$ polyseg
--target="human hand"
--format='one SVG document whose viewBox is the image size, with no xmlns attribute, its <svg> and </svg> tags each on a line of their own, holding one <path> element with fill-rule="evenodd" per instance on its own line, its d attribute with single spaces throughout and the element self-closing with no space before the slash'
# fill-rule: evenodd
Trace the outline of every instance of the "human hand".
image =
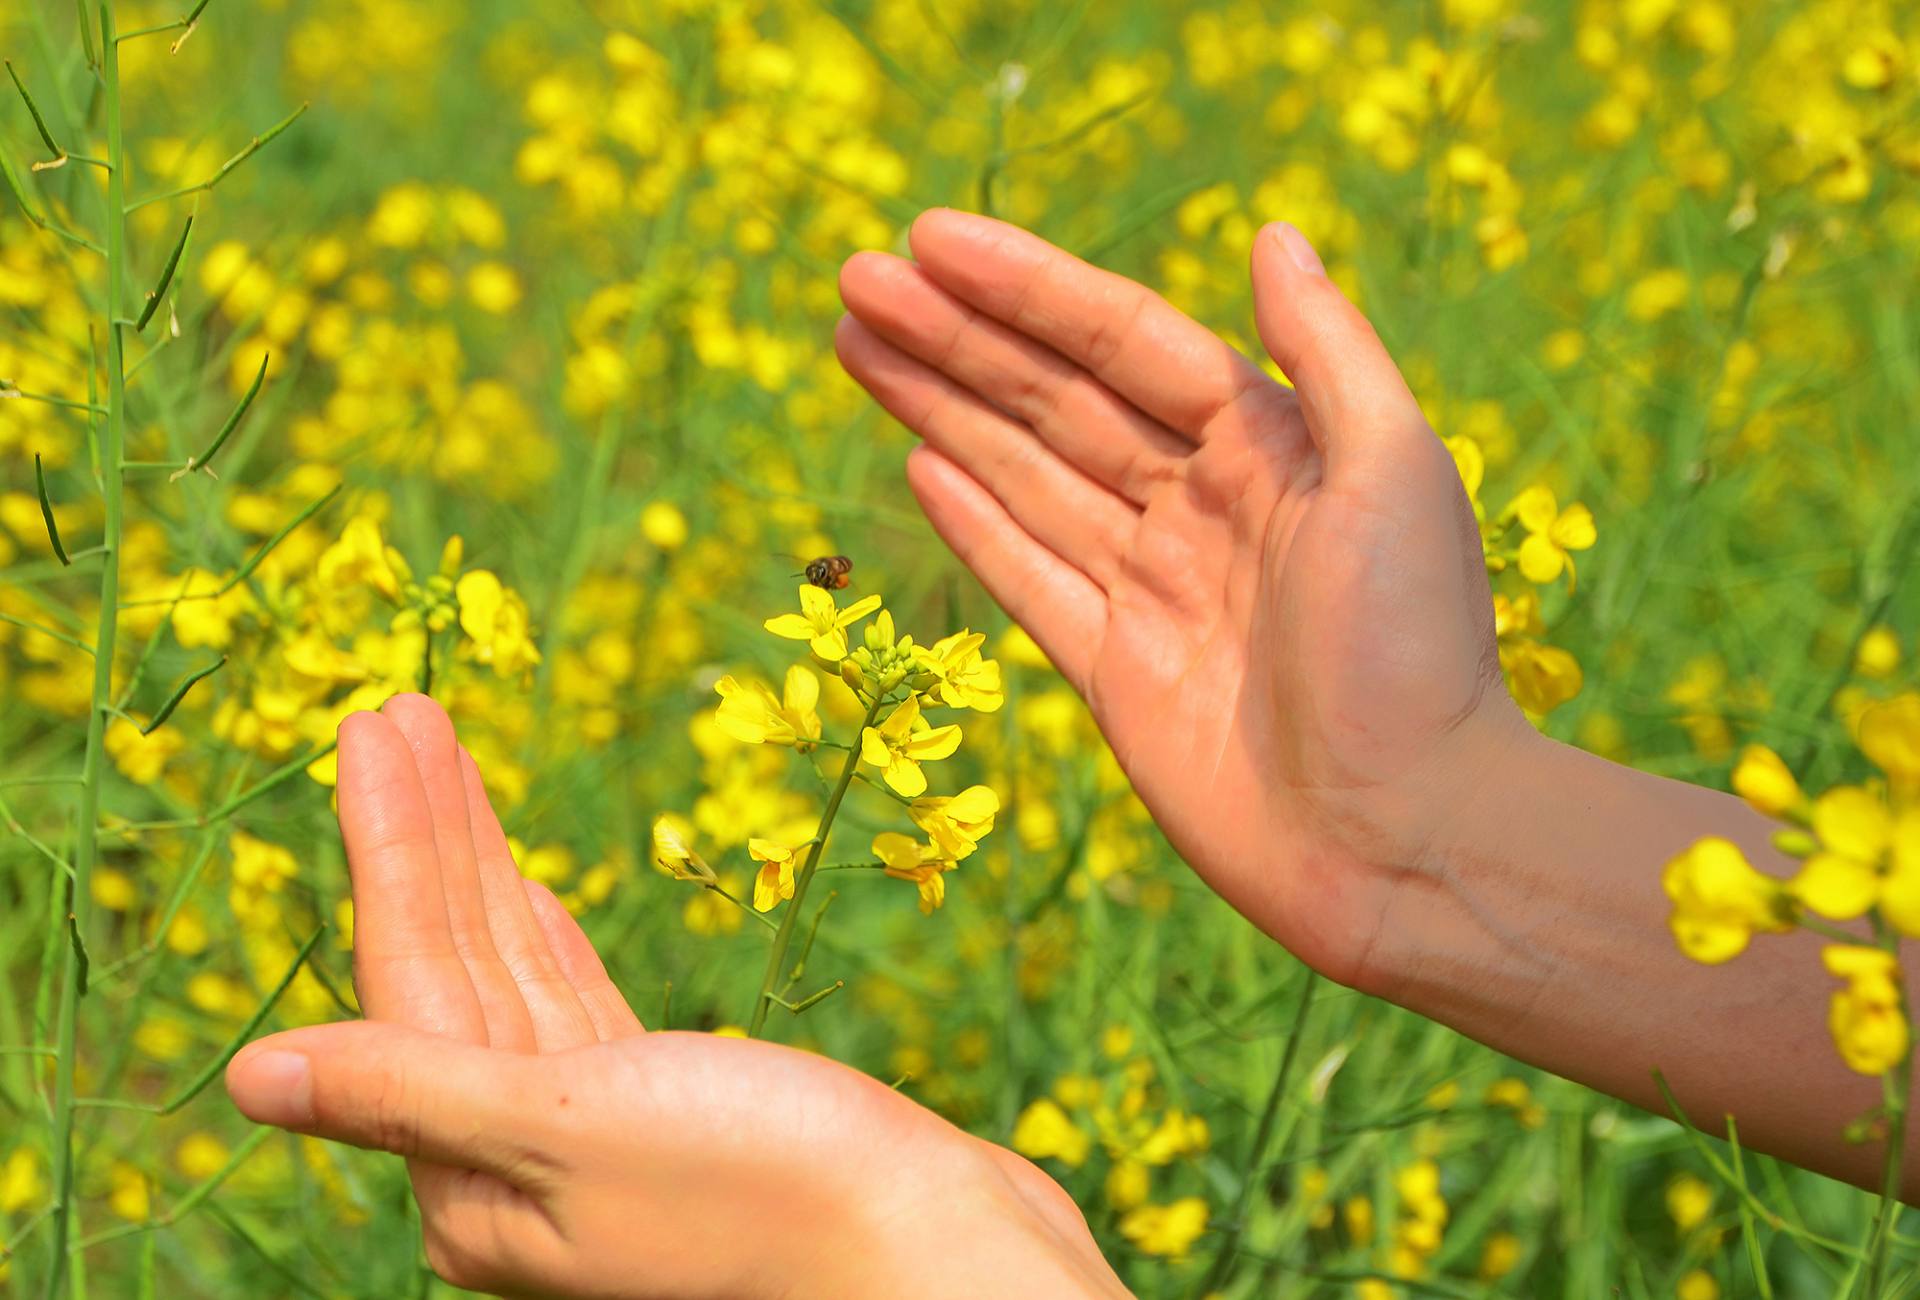
<svg viewBox="0 0 1920 1300">
<path fill-rule="evenodd" d="M 1067 1194 L 1026 1160 L 969 1136 L 875 1080 L 824 1058 L 775 1045 L 692 1033 L 645 1032 L 573 919 L 544 887 L 520 878 L 477 771 L 438 704 L 407 694 L 341 725 L 338 806 L 355 894 L 354 980 L 367 1021 L 289 1030 L 248 1046 L 228 1066 L 227 1089 L 253 1120 L 408 1156 L 431 1267 L 454 1285 L 504 1294 L 583 1297 L 846 1297 L 903 1293 L 962 1296 L 1012 1284 L 1015 1294 L 1124 1295 Z"/>
<path fill-rule="evenodd" d="M 1361 985 L 1390 897 L 1428 872 L 1428 853 L 1487 765 L 1535 738 L 1502 684 L 1484 564 L 1470 505 L 1455 468 L 1369 324 L 1325 275 L 1314 251 L 1292 227 L 1268 226 L 1254 241 L 1252 273 L 1260 339 L 1296 387 L 1289 389 L 1155 294 L 1000 221 L 935 209 L 912 227 L 913 262 L 880 253 L 858 253 L 843 268 L 838 352 L 849 373 L 926 442 L 909 456 L 908 479 L 935 528 L 1082 694 L 1138 792 L 1178 850 L 1218 892 L 1304 960 L 1340 981 Z"/>
</svg>

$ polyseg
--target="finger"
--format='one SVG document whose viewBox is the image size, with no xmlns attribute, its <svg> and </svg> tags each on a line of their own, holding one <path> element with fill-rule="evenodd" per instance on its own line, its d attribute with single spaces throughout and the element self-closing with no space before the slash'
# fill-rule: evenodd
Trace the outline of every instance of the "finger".
<svg viewBox="0 0 1920 1300">
<path fill-rule="evenodd" d="M 539 1052 L 554 1052 L 599 1041 L 593 1019 L 559 966 L 539 925 L 504 834 L 488 800 L 479 768 L 462 746 L 457 752 L 488 926 L 495 949 L 517 985 L 529 1017 Z"/>
<path fill-rule="evenodd" d="M 938 451 L 924 446 L 913 449 L 907 460 L 908 481 L 935 530 L 1006 611 L 1030 633 L 1071 684 L 1085 696 L 1091 681 L 1091 667 L 1106 624 L 1107 602 L 1103 592 L 1083 573 L 1034 540 L 986 489 Z"/>
<path fill-rule="evenodd" d="M 534 880 L 523 880 L 524 893 L 551 954 L 586 1010 L 599 1040 L 608 1041 L 645 1032 L 641 1023 L 606 972 L 603 962 L 573 917 L 546 886 Z"/>
<path fill-rule="evenodd" d="M 339 727 L 339 820 L 350 871 L 356 928 L 354 951 L 355 984 L 367 1016 L 476 1042 L 486 1042 L 485 1018 L 466 966 L 455 948 L 448 920 L 428 802 L 411 750 L 392 720 L 374 712 L 353 712 Z"/>
<path fill-rule="evenodd" d="M 842 268 L 840 285 L 843 302 L 862 323 L 895 346 L 936 369 L 1032 429 L 1068 463 L 1141 507 L 1160 485 L 1178 480 L 1191 445 L 1074 363 L 953 298 L 910 261 L 883 253 L 862 251 L 849 259 Z"/>
<path fill-rule="evenodd" d="M 843 317 L 835 333 L 835 347 L 843 365 L 887 410 L 993 494 L 1017 523 L 1048 549 L 1105 589 L 1112 583 L 1138 523 L 1138 511 L 1064 461 L 1031 433 L 930 367 L 899 350 L 852 317 Z"/>
<path fill-rule="evenodd" d="M 226 1088 L 240 1111 L 256 1122 L 447 1166 L 490 1172 L 524 1190 L 554 1177 L 548 1119 L 565 1101 L 563 1077 L 526 1055 L 460 1042 L 394 1025 L 363 1021 L 337 1023 L 288 1031 L 248 1044 L 226 1066 Z"/>
<path fill-rule="evenodd" d="M 490 1046 L 529 1052 L 536 1047 L 530 1016 L 513 975 L 494 948 L 481 886 L 452 725 L 442 707 L 425 695 L 407 693 L 393 696 L 382 706 L 382 714 L 392 720 L 411 748 L 428 803 L 453 947 L 465 963 L 482 1008 Z"/>
<path fill-rule="evenodd" d="M 911 228 L 910 243 L 916 258 L 934 282 L 964 302 L 1076 362 L 1137 407 L 1190 440 L 1204 441 L 1214 420 L 1251 390 L 1273 385 L 1257 367 L 1220 338 L 1139 283 L 1092 266 L 1022 229 L 992 219 L 945 208 L 924 212 Z"/>
<path fill-rule="evenodd" d="M 1264 228 L 1254 241 L 1251 266 L 1258 330 L 1264 346 L 1295 386 L 1310 431 L 1326 459 L 1328 482 L 1337 487 L 1377 468 L 1392 471 L 1414 444 L 1431 442 L 1434 437 L 1406 383 L 1369 322 L 1328 277 L 1310 243 L 1292 226 L 1279 221 Z"/>
</svg>

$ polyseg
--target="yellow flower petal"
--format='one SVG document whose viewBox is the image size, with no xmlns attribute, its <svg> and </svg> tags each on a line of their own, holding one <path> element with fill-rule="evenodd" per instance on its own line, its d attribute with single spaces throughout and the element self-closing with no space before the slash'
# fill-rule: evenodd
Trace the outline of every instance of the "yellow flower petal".
<svg viewBox="0 0 1920 1300">
<path fill-rule="evenodd" d="M 1549 530 L 1559 513 L 1556 499 L 1552 491 L 1544 485 L 1536 484 L 1522 491 L 1514 500 L 1510 508 L 1528 533 L 1543 534 Z"/>
<path fill-rule="evenodd" d="M 840 611 L 836 620 L 839 626 L 844 627 L 868 615 L 881 606 L 882 598 L 877 594 L 869 594 L 845 609 Z M 832 597 L 821 591 L 822 596 L 831 607 Z"/>
<path fill-rule="evenodd" d="M 1522 543 L 1519 552 L 1519 566 L 1524 577 L 1530 582 L 1537 584 L 1548 584 L 1558 578 L 1566 563 L 1566 554 L 1543 533 L 1530 534 Z"/>
<path fill-rule="evenodd" d="M 1576 503 L 1571 505 L 1556 518 L 1548 531 L 1552 541 L 1562 548 L 1568 550 L 1583 550 L 1592 547 L 1597 539 L 1597 531 L 1591 511 L 1584 504 Z"/>
<path fill-rule="evenodd" d="M 902 748 L 907 757 L 922 761 L 943 759 L 953 754 L 959 747 L 962 737 L 961 728 L 957 725 L 950 724 L 917 733 L 908 738 Z"/>
<path fill-rule="evenodd" d="M 815 634 L 814 626 L 802 614 L 788 613 L 764 620 L 763 628 L 774 635 L 793 640 L 810 640 Z"/>
<path fill-rule="evenodd" d="M 1827 791 L 1815 802 L 1812 814 L 1812 827 L 1823 848 L 1870 865 L 1876 864 L 1890 843 L 1892 827 L 1891 816 L 1883 800 L 1872 792 L 1858 786 L 1840 786 Z"/>
<path fill-rule="evenodd" d="M 1842 921 L 1854 919 L 1864 914 L 1875 903 L 1879 882 L 1872 868 L 1856 860 L 1833 853 L 1819 853 L 1810 858 L 1787 886 L 1790 893 L 1814 912 L 1831 920 Z"/>
<path fill-rule="evenodd" d="M 927 785 L 925 776 L 918 763 L 911 758 L 898 754 L 890 754 L 884 770 L 884 779 L 890 788 L 909 799 L 918 797 L 925 792 Z"/>
</svg>

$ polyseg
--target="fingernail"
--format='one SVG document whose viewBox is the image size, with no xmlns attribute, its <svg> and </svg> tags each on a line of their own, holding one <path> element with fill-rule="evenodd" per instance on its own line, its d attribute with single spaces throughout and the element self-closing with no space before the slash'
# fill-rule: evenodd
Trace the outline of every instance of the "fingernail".
<svg viewBox="0 0 1920 1300">
<path fill-rule="evenodd" d="M 1325 276 L 1325 268 L 1317 252 L 1303 234 L 1292 224 L 1283 221 L 1275 222 L 1273 228 L 1278 241 L 1299 269 L 1310 274 Z"/>
<path fill-rule="evenodd" d="M 306 1056 L 293 1052 L 268 1050 L 257 1053 L 245 1062 L 236 1079 L 235 1101 L 248 1116 L 257 1122 L 280 1127 L 305 1127 L 312 1123 L 312 1085 L 310 1065 Z"/>
</svg>

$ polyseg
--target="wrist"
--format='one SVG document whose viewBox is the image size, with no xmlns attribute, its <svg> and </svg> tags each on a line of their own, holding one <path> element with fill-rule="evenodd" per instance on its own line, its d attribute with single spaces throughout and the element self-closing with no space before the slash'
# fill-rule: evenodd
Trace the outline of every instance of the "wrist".
<svg viewBox="0 0 1920 1300">
<path fill-rule="evenodd" d="M 1455 999 L 1478 999 L 1493 972 L 1530 964 L 1520 936 L 1529 926 L 1520 913 L 1538 901 L 1539 892 L 1527 874 L 1537 865 L 1518 830 L 1555 796 L 1572 794 L 1587 782 L 1577 769 L 1587 763 L 1614 766 L 1544 735 L 1503 694 L 1459 734 L 1458 744 L 1445 755 L 1435 782 L 1437 802 L 1411 852 L 1391 869 L 1380 900 L 1376 930 L 1350 982 L 1358 990 L 1452 1022 L 1440 1009 Z"/>
<path fill-rule="evenodd" d="M 811 1261 L 794 1276 L 810 1279 L 803 1293 L 825 1297 L 888 1300 L 908 1292 L 925 1300 L 956 1300 L 990 1293 L 1111 1299 L 1129 1294 L 1106 1265 L 1072 1200 L 1037 1168 L 1008 1151 L 954 1130 L 943 1150 L 906 1163 L 835 1219 L 837 1230 L 812 1244 Z"/>
</svg>

